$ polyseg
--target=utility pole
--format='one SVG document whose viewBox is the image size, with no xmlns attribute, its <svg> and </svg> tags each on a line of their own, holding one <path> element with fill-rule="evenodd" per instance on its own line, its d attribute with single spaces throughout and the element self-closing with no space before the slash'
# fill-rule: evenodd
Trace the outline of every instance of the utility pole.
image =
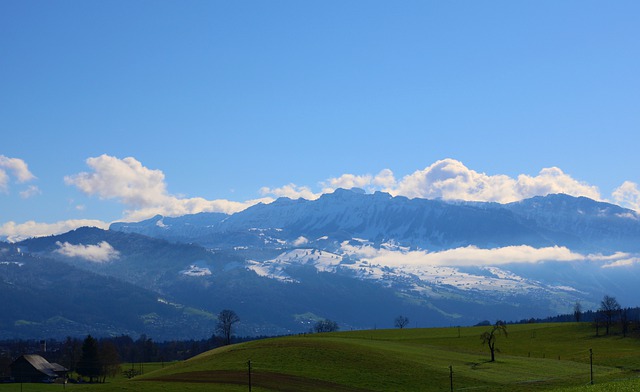
<svg viewBox="0 0 640 392">
<path fill-rule="evenodd" d="M 452 365 L 449 366 L 450 374 L 450 392 L 452 392 L 454 391 L 453 384 L 453 374 Z"/>
<path fill-rule="evenodd" d="M 249 392 L 251 392 L 252 388 L 251 373 L 251 360 L 248 360 L 247 364 L 248 366 L 248 372 Z"/>
</svg>

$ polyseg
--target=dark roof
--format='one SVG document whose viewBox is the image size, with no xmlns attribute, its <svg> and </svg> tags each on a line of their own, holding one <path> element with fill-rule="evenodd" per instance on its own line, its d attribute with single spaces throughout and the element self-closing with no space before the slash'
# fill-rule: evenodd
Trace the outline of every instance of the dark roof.
<svg viewBox="0 0 640 392">
<path fill-rule="evenodd" d="M 50 363 L 51 367 L 51 369 L 55 372 L 68 372 L 68 369 L 61 365 L 57 363 Z"/>
<path fill-rule="evenodd" d="M 37 370 L 41 372 L 50 377 L 55 377 L 57 376 L 56 372 L 65 372 L 69 370 L 60 365 L 55 363 L 49 363 L 46 359 L 39 355 L 32 354 L 30 355 L 23 355 L 23 358 L 29 363 Z"/>
</svg>

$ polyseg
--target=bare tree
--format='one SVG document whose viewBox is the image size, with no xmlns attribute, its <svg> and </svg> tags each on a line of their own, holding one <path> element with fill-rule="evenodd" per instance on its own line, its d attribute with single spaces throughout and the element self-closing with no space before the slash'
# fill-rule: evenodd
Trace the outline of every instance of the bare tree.
<svg viewBox="0 0 640 392">
<path fill-rule="evenodd" d="M 318 320 L 314 325 L 314 331 L 318 333 L 325 332 L 334 332 L 339 330 L 339 328 L 338 324 L 334 321 L 326 319 L 322 320 Z"/>
<path fill-rule="evenodd" d="M 620 311 L 621 307 L 616 298 L 611 296 L 605 295 L 601 301 L 601 305 L 599 310 L 604 316 L 606 335 L 608 335 L 610 326 L 612 325 L 615 317 Z"/>
<path fill-rule="evenodd" d="M 402 315 L 399 315 L 394 321 L 395 328 L 396 327 L 402 329 L 409 324 L 409 318 Z"/>
<path fill-rule="evenodd" d="M 117 348 L 114 343 L 110 340 L 104 340 L 100 342 L 99 350 L 100 348 L 100 357 L 102 382 L 104 383 L 106 380 L 107 375 L 112 378 L 118 375 L 121 370 L 121 361 L 118 353 Z"/>
<path fill-rule="evenodd" d="M 582 306 L 580 302 L 578 301 L 577 300 L 574 306 L 574 317 L 576 322 L 580 322 L 581 321 L 582 313 Z"/>
<path fill-rule="evenodd" d="M 481 338 L 483 344 L 487 344 L 490 350 L 491 356 L 491 362 L 495 362 L 495 354 L 496 348 L 495 346 L 498 335 L 502 334 L 506 337 L 508 336 L 506 324 L 502 321 L 498 320 L 492 327 L 490 331 L 487 331 L 481 334 L 480 338 Z"/>
<path fill-rule="evenodd" d="M 223 336 L 225 346 L 231 344 L 232 330 L 233 324 L 234 324 L 240 321 L 240 319 L 236 313 L 233 310 L 225 309 L 218 314 L 218 316 L 216 328 L 216 332 Z"/>
</svg>

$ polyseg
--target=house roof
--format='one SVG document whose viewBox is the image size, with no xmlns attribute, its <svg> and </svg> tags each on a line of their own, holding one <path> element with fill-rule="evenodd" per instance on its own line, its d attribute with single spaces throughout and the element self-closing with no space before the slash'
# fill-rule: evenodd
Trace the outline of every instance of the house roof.
<svg viewBox="0 0 640 392">
<path fill-rule="evenodd" d="M 57 377 L 56 372 L 64 372 L 69 370 L 60 365 L 55 363 L 51 363 L 41 356 L 33 354 L 23 355 L 22 357 L 37 370 L 46 375 L 50 377 Z"/>
<path fill-rule="evenodd" d="M 51 367 L 51 369 L 55 372 L 68 372 L 68 369 L 61 365 L 57 363 L 50 363 Z"/>
</svg>

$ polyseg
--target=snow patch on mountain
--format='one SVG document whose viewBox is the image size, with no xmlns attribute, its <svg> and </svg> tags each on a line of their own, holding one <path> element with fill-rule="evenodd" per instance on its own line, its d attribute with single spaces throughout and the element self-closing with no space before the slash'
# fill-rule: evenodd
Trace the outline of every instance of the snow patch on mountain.
<svg viewBox="0 0 640 392">
<path fill-rule="evenodd" d="M 187 269 L 180 271 L 181 274 L 186 276 L 199 277 L 208 276 L 212 275 L 212 273 L 209 268 L 205 267 L 202 267 L 195 264 L 191 264 Z"/>
<path fill-rule="evenodd" d="M 286 283 L 299 283 L 299 280 L 294 279 L 285 272 L 286 267 L 281 264 L 277 263 L 273 261 L 265 261 L 261 262 L 249 260 L 247 262 L 246 268 L 254 272 L 258 275 L 264 277 L 280 281 Z"/>
<path fill-rule="evenodd" d="M 24 263 L 18 262 L 14 262 L 2 261 L 1 263 L 0 261 L 0 265 L 15 265 L 19 267 L 25 266 L 24 265 Z"/>
<path fill-rule="evenodd" d="M 362 258 L 352 264 L 341 266 L 350 270 L 361 279 L 376 280 L 389 287 L 403 284 L 410 289 L 427 293 L 432 293 L 434 287 L 441 287 L 445 286 L 465 291 L 478 290 L 478 291 L 495 292 L 525 293 L 543 288 L 539 282 L 531 281 L 505 270 L 494 267 L 484 267 L 479 270 L 486 270 L 487 274 L 474 274 L 462 271 L 456 267 L 450 267 L 430 265 L 407 264 L 403 265 L 387 265 L 374 263 Z"/>
<path fill-rule="evenodd" d="M 312 265 L 320 272 L 335 272 L 342 261 L 342 257 L 338 255 L 325 251 L 301 248 L 284 252 L 274 259 L 259 262 L 251 260 L 247 262 L 247 268 L 255 272 L 259 275 L 286 282 L 298 282 L 293 278 L 285 271 L 290 267 L 297 265 Z"/>
<path fill-rule="evenodd" d="M 313 249 L 296 249 L 284 252 L 273 259 L 260 262 L 251 260 L 247 262 L 246 268 L 262 276 L 288 283 L 298 283 L 293 267 L 303 265 L 312 266 L 319 272 L 337 273 L 352 276 L 361 280 L 373 281 L 387 287 L 392 287 L 430 297 L 438 297 L 437 288 L 445 288 L 463 291 L 478 291 L 503 295 L 527 294 L 543 291 L 577 291 L 570 286 L 552 287 L 537 281 L 525 278 L 505 269 L 492 266 L 479 267 L 476 273 L 467 272 L 458 267 L 453 267 L 412 262 L 402 263 L 379 263 L 367 257 L 367 253 L 371 254 L 371 248 L 367 245 L 362 245 L 359 252 L 353 250 L 358 247 L 350 246 L 341 254 Z M 390 259 L 402 260 L 405 250 L 387 251 Z"/>
</svg>

